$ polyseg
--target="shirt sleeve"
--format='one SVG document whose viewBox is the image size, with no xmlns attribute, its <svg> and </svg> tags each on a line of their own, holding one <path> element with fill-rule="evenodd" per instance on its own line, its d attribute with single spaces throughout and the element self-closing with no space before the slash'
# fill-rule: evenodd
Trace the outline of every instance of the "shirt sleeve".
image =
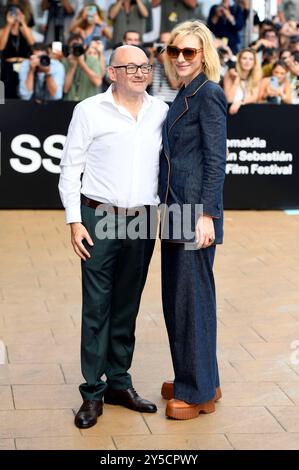
<svg viewBox="0 0 299 470">
<path fill-rule="evenodd" d="M 88 123 L 86 112 L 79 103 L 75 108 L 71 122 L 69 127 L 60 165 L 61 167 L 61 172 L 58 186 L 61 199 L 66 211 L 66 223 L 81 222 L 81 204 L 80 200 L 81 186 L 81 176 L 84 170 L 86 162 L 88 148 L 91 142 L 91 134 Z"/>
<path fill-rule="evenodd" d="M 65 74 L 65 70 L 63 64 L 58 61 L 54 60 L 51 64 L 50 72 L 57 86 L 57 90 L 54 96 L 51 97 L 52 100 L 58 100 L 62 99 L 63 93 L 63 89 Z"/>
<path fill-rule="evenodd" d="M 30 100 L 31 97 L 33 92 L 31 92 L 27 89 L 26 84 L 26 80 L 29 70 L 29 62 L 30 61 L 26 60 L 22 62 L 19 73 L 19 95 L 22 100 Z"/>
</svg>

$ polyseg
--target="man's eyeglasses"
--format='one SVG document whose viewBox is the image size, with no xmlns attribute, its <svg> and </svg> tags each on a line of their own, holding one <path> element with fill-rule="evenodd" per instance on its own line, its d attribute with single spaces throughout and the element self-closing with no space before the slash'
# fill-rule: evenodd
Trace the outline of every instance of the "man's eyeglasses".
<svg viewBox="0 0 299 470">
<path fill-rule="evenodd" d="M 185 60 L 187 61 L 191 61 L 195 58 L 196 54 L 200 51 L 202 51 L 202 48 L 198 49 L 189 47 L 183 48 L 179 48 L 175 46 L 167 46 L 166 51 L 168 56 L 172 59 L 176 59 L 179 57 L 180 53 L 182 53 Z"/>
<path fill-rule="evenodd" d="M 140 65 L 132 64 L 129 64 L 125 65 L 114 66 L 112 67 L 116 69 L 121 68 L 125 68 L 126 70 L 126 74 L 136 74 L 139 68 L 143 74 L 147 74 L 151 72 L 152 68 L 152 65 L 150 64 L 144 64 Z"/>
</svg>

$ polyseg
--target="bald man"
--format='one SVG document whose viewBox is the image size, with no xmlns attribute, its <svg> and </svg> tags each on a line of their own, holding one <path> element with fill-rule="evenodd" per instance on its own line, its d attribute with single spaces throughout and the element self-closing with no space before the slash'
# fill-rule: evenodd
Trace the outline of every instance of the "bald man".
<svg viewBox="0 0 299 470">
<path fill-rule="evenodd" d="M 66 222 L 70 225 L 72 246 L 81 260 L 82 284 L 82 298 L 81 367 L 85 382 L 78 387 L 84 402 L 75 417 L 75 425 L 80 428 L 87 428 L 95 425 L 103 410 L 103 402 L 114 405 L 120 405 L 136 411 L 152 413 L 157 411 L 156 405 L 140 397 L 133 387 L 132 379 L 128 371 L 132 361 L 135 339 L 135 323 L 151 257 L 155 243 L 157 206 L 159 202 L 157 191 L 161 130 L 168 108 L 164 102 L 148 95 L 145 91 L 151 74 L 151 67 L 145 54 L 139 47 L 125 45 L 116 49 L 111 58 L 108 71 L 112 84 L 106 92 L 84 100 L 75 107 L 68 133 L 61 162 L 61 172 L 59 187 L 61 198 L 66 211 Z M 137 231 L 141 225 L 144 230 Z"/>
</svg>

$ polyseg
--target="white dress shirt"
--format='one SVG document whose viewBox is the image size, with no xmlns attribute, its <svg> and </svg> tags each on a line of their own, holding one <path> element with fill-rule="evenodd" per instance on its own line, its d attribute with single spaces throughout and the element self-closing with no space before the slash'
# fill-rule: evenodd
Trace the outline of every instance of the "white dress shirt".
<svg viewBox="0 0 299 470">
<path fill-rule="evenodd" d="M 74 110 L 61 160 L 61 173 L 59 183 L 59 189 L 62 202 L 66 210 L 66 223 L 81 222 L 80 192 L 89 198 L 116 206 L 127 208 L 144 205 L 156 205 L 160 203 L 157 193 L 159 166 L 159 158 L 162 142 L 161 130 L 169 107 L 162 101 L 145 93 L 142 107 L 136 119 L 123 107 L 115 103 L 112 91 L 112 85 L 106 92 L 89 98 L 79 103 Z"/>
</svg>

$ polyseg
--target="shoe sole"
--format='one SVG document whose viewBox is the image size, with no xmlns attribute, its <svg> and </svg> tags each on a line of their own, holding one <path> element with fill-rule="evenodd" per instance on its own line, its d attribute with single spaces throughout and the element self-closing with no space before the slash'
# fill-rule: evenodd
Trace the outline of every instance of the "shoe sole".
<svg viewBox="0 0 299 470">
<path fill-rule="evenodd" d="M 166 410 L 166 416 L 173 419 L 181 420 L 185 420 L 192 419 L 198 417 L 200 413 L 208 414 L 215 412 L 215 403 L 213 399 L 203 404 L 194 405 L 189 408 L 172 408 L 171 405 L 167 405 Z"/>
<path fill-rule="evenodd" d="M 169 383 L 163 383 L 161 390 L 161 395 L 163 399 L 170 400 L 174 398 L 173 389 L 174 388 L 167 384 Z M 222 396 L 221 388 L 219 386 L 216 390 L 215 396 L 214 398 L 214 402 L 217 402 Z"/>
</svg>

